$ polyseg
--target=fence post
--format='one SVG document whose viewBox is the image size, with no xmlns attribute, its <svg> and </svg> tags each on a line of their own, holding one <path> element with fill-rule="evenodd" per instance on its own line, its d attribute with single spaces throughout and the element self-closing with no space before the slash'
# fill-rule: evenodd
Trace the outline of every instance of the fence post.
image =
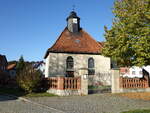
<svg viewBox="0 0 150 113">
<path fill-rule="evenodd" d="M 64 77 L 58 77 L 57 80 L 58 80 L 57 84 L 57 88 L 60 90 L 63 90 L 64 88 Z"/>
<path fill-rule="evenodd" d="M 112 79 L 112 85 L 111 92 L 114 93 L 119 93 L 120 91 L 120 82 L 119 77 L 120 79 L 120 74 L 119 69 L 113 69 L 112 71 L 111 69 Z"/>
<path fill-rule="evenodd" d="M 79 74 L 81 77 L 81 95 L 88 95 L 88 70 L 86 69 L 81 69 L 79 70 Z"/>
</svg>

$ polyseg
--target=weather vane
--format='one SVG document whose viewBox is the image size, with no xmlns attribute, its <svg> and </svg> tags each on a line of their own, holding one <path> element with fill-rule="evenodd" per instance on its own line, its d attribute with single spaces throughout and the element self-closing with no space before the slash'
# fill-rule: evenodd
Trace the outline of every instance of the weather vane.
<svg viewBox="0 0 150 113">
<path fill-rule="evenodd" d="M 71 6 L 74 8 L 71 10 L 75 11 L 75 5 Z"/>
</svg>

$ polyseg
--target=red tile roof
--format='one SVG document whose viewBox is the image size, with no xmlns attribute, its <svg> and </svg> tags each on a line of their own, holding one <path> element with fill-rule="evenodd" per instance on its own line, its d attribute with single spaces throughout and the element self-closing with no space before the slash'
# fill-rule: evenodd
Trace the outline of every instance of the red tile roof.
<svg viewBox="0 0 150 113">
<path fill-rule="evenodd" d="M 15 68 L 16 66 L 16 64 L 11 64 L 7 66 L 7 70 L 10 70 Z"/>
<path fill-rule="evenodd" d="M 129 73 L 129 68 L 127 67 L 120 67 L 120 73 L 122 74 Z"/>
<path fill-rule="evenodd" d="M 53 46 L 47 50 L 45 57 L 46 58 L 49 52 L 62 53 L 78 53 L 95 54 L 99 54 L 101 53 L 102 45 L 103 47 L 102 43 L 95 41 L 88 33 L 81 29 L 78 33 L 71 33 L 66 27 L 59 37 Z"/>
<path fill-rule="evenodd" d="M 104 42 L 98 42 L 102 49 L 104 46 Z"/>
</svg>

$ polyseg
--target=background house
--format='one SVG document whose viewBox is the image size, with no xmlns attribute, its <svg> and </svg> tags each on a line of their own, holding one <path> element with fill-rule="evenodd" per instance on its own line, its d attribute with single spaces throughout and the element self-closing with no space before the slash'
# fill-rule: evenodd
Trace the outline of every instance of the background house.
<svg viewBox="0 0 150 113">
<path fill-rule="evenodd" d="M 7 68 L 6 68 L 8 64 L 7 61 L 6 56 L 4 55 L 0 55 L 0 72 L 6 72 L 7 70 Z"/>
<path fill-rule="evenodd" d="M 6 83 L 6 81 L 7 81 L 9 77 L 9 72 L 8 74 L 7 67 L 8 63 L 5 55 L 0 55 L 0 85 Z"/>
<path fill-rule="evenodd" d="M 146 66 L 144 66 L 143 69 L 144 70 L 149 74 L 150 77 L 150 65 Z"/>
<path fill-rule="evenodd" d="M 133 78 L 137 77 L 138 78 L 142 78 L 144 74 L 149 75 L 150 77 L 150 66 L 146 66 L 140 67 L 134 66 L 129 68 L 127 67 L 122 67 L 120 68 L 120 72 L 121 76 L 126 77 Z"/>
<path fill-rule="evenodd" d="M 44 78 L 45 74 L 45 62 L 43 61 L 38 61 L 33 64 L 33 68 L 37 70 L 40 70 Z"/>
<path fill-rule="evenodd" d="M 16 76 L 16 63 L 12 64 L 9 64 L 7 67 L 7 69 L 11 78 L 17 77 Z"/>
</svg>

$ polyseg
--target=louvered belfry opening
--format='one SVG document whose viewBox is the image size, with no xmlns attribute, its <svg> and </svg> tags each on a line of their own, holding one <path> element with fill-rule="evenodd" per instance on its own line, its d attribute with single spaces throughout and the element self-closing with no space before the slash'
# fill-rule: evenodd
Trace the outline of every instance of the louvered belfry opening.
<svg viewBox="0 0 150 113">
<path fill-rule="evenodd" d="M 80 29 L 80 19 L 77 15 L 76 12 L 72 11 L 69 16 L 66 20 L 67 20 L 67 26 L 68 30 L 72 33 L 78 33 Z"/>
</svg>

